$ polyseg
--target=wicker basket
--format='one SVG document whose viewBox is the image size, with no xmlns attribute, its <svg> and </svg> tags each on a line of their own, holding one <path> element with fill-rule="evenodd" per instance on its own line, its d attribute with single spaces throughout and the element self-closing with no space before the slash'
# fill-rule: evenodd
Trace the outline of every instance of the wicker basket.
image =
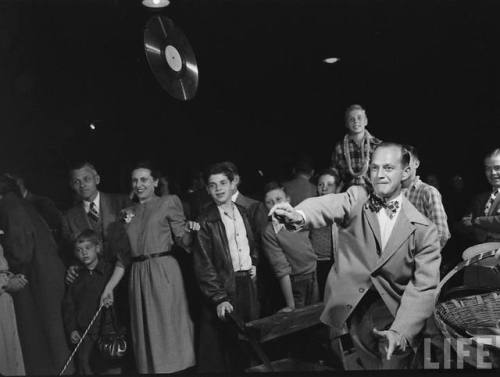
<svg viewBox="0 0 500 377">
<path fill-rule="evenodd" d="M 458 272 L 471 265 L 475 264 L 481 260 L 494 257 L 498 250 L 491 250 L 474 256 L 460 263 L 443 278 L 438 287 L 434 316 L 438 327 L 451 344 L 457 353 L 464 352 L 467 356 L 464 361 L 476 367 L 482 367 L 482 361 L 490 362 L 494 369 L 500 367 L 500 288 L 484 293 L 464 296 L 440 301 L 442 287 Z M 489 353 L 489 358 L 478 360 L 478 346 Z M 459 341 L 463 344 L 458 345 Z"/>
</svg>

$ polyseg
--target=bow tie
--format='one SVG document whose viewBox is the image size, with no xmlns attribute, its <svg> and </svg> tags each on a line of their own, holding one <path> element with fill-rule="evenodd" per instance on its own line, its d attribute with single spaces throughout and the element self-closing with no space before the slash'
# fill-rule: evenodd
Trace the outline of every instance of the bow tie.
<svg viewBox="0 0 500 377">
<path fill-rule="evenodd" d="M 391 220 L 399 208 L 399 201 L 395 200 L 388 202 L 374 194 L 371 194 L 367 204 L 369 209 L 375 213 L 379 212 L 381 208 L 385 208 L 386 212 Z"/>
</svg>

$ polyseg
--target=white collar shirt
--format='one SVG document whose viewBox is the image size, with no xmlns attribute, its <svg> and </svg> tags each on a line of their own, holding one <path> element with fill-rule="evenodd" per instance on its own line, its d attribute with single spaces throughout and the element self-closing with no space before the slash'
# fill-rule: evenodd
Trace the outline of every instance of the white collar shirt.
<svg viewBox="0 0 500 377">
<path fill-rule="evenodd" d="M 387 243 L 389 239 L 397 219 L 401 210 L 402 200 L 402 192 L 396 198 L 391 201 L 398 201 L 398 206 L 395 214 L 390 218 L 385 209 L 381 208 L 377 213 L 377 218 L 379 223 L 381 240 L 382 244 L 382 250 L 384 250 Z"/>
<path fill-rule="evenodd" d="M 227 213 L 220 205 L 218 208 L 226 233 L 231 258 L 234 271 L 246 271 L 251 269 L 252 265 L 252 261 L 250 255 L 250 249 L 245 226 L 243 219 L 237 207 L 233 203 L 232 208 L 234 213 Z"/>
<path fill-rule="evenodd" d="M 98 214 L 99 212 L 100 214 L 100 195 L 99 191 L 98 191 L 96 196 L 93 201 L 91 201 L 95 204 L 95 208 Z M 85 211 L 88 215 L 88 213 L 90 209 L 90 203 L 92 202 L 88 201 L 84 200 L 83 203 Z"/>
</svg>

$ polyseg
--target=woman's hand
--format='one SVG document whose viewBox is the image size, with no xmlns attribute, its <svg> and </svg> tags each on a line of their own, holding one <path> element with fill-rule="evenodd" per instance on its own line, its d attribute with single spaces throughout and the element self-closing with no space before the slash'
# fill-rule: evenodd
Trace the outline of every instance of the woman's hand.
<svg viewBox="0 0 500 377">
<path fill-rule="evenodd" d="M 101 296 L 101 305 L 103 305 L 107 308 L 111 306 L 113 304 L 114 300 L 113 289 L 112 289 L 107 286 L 106 286 Z"/>
<path fill-rule="evenodd" d="M 218 304 L 216 309 L 218 318 L 222 320 L 223 319 L 225 319 L 226 313 L 228 314 L 232 312 L 234 308 L 233 307 L 228 301 L 221 302 L 223 303 Z"/>
<path fill-rule="evenodd" d="M 24 275 L 22 274 L 18 274 L 11 277 L 9 281 L 5 287 L 5 291 L 9 293 L 12 293 L 17 292 L 24 288 L 28 283 L 28 281 Z"/>
</svg>

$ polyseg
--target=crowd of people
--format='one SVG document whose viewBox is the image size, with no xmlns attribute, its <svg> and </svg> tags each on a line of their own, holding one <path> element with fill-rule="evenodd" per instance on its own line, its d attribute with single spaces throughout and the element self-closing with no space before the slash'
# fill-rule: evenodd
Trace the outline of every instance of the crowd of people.
<svg viewBox="0 0 500 377">
<path fill-rule="evenodd" d="M 484 157 L 485 176 L 493 191 L 471 198 L 465 196 L 462 177 L 454 177 L 455 194 L 443 199 L 438 188 L 419 178 L 420 157 L 415 147 L 380 140 L 367 131 L 367 112 L 359 105 L 351 105 L 345 112 L 346 136 L 335 145 L 329 167 L 316 173 L 308 161 L 296 162 L 292 179 L 284 182 L 272 181 L 264 185 L 262 198 L 250 198 L 239 191 L 241 179 L 237 166 L 228 160 L 210 165 L 188 195 L 170 195 L 166 178 L 150 162 L 138 162 L 130 172 L 131 193 L 111 194 L 99 191 L 101 177 L 92 162 L 84 161 L 69 169 L 69 183 L 77 198 L 73 206 L 62 213 L 50 199 L 31 193 L 20 175 L 5 174 L 0 177 L 0 374 L 12 375 L 131 373 L 238 372 L 253 364 L 252 352 L 238 334 L 237 322 L 247 322 L 279 312 L 288 312 L 323 301 L 326 306 L 321 317 L 330 338 L 330 348 L 347 333 L 360 356 L 358 365 L 366 369 L 422 367 L 416 357 L 422 334 L 437 340 L 440 335 L 431 318 L 438 281 L 460 258 L 461 251 L 471 245 L 500 239 L 500 148 Z M 125 327 L 129 346 L 122 358 L 111 358 L 100 347 L 105 336 L 114 333 Z"/>
</svg>

